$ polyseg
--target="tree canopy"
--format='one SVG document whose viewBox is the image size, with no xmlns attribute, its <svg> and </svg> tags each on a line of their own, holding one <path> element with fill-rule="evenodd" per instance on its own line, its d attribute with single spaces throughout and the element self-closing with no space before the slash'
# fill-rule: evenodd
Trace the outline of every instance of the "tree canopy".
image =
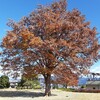
<svg viewBox="0 0 100 100">
<path fill-rule="evenodd" d="M 0 77 L 0 88 L 9 88 L 10 84 L 9 81 L 9 77 L 4 75 Z"/>
<path fill-rule="evenodd" d="M 57 81 L 59 82 L 63 82 L 67 84 L 76 84 L 77 82 L 78 76 L 83 73 L 83 74 L 87 73 L 91 65 L 99 59 L 99 43 L 98 41 L 96 28 L 91 28 L 90 26 L 90 22 L 85 21 L 85 16 L 82 15 L 81 12 L 76 9 L 71 10 L 73 11 L 68 11 L 67 9 L 67 5 L 66 0 L 60 0 L 59 2 L 55 2 L 48 6 L 39 6 L 37 10 L 33 11 L 30 15 L 22 18 L 19 22 L 15 22 L 11 20 L 8 24 L 13 29 L 9 31 L 8 31 L 6 36 L 4 37 L 1 45 L 2 49 L 2 54 L 1 52 L 2 60 L 1 62 L 4 69 L 12 69 L 16 71 L 21 70 L 19 69 L 23 70 L 23 74 L 29 75 L 36 74 L 41 74 L 43 75 L 45 80 L 46 88 L 45 94 L 49 95 L 50 91 L 50 83 L 51 77 L 50 79 L 51 74 L 55 75 Z"/>
<path fill-rule="evenodd" d="M 27 78 L 26 78 L 22 76 L 22 77 L 19 83 L 18 82 L 18 87 L 16 88 L 25 88 L 29 89 L 27 88 L 31 89 L 29 88 L 33 89 L 31 88 L 37 89 L 38 88 L 39 90 L 40 86 L 39 81 L 38 82 L 38 77 L 36 76 L 31 79 Z"/>
</svg>

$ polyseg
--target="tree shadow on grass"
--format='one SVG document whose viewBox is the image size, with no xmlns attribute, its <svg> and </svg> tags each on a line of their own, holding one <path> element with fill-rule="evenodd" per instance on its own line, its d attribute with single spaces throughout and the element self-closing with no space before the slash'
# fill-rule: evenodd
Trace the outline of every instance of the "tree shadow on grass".
<svg viewBox="0 0 100 100">
<path fill-rule="evenodd" d="M 22 91 L 0 91 L 0 97 L 33 97 L 31 98 L 38 97 L 43 97 L 44 95 L 45 94 L 40 92 L 36 92 Z"/>
<path fill-rule="evenodd" d="M 24 91 L 1 91 L 0 89 L 0 97 L 33 97 L 31 98 L 38 97 L 44 97 L 44 93 L 40 92 L 36 92 Z M 58 96 L 56 94 L 52 94 L 51 96 Z"/>
</svg>

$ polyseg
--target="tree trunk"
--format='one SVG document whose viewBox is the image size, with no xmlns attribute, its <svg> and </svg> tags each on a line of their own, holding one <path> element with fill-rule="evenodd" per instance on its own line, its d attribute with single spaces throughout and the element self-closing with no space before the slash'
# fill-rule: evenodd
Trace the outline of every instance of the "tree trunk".
<svg viewBox="0 0 100 100">
<path fill-rule="evenodd" d="M 51 94 L 51 74 L 46 74 L 45 76 L 44 74 L 45 84 L 45 96 L 50 96 Z"/>
<path fill-rule="evenodd" d="M 64 84 L 63 87 L 67 89 L 67 84 Z"/>
</svg>

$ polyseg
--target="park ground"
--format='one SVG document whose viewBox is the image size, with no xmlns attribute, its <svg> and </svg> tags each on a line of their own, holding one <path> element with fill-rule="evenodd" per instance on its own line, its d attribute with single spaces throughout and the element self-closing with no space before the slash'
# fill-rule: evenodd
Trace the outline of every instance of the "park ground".
<svg viewBox="0 0 100 100">
<path fill-rule="evenodd" d="M 4 89 L 0 90 L 0 100 L 100 100 L 100 93 L 80 93 L 76 92 L 78 93 L 74 92 L 67 92 L 59 90 L 52 90 L 52 96 L 48 97 L 44 97 L 43 94 L 44 96 L 43 92 L 44 94 L 44 90 L 23 90 L 9 89 Z"/>
</svg>

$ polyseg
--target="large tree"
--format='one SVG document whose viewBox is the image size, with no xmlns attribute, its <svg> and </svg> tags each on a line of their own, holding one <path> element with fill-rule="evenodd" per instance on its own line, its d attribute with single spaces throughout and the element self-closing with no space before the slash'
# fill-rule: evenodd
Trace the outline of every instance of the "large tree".
<svg viewBox="0 0 100 100">
<path fill-rule="evenodd" d="M 76 8 L 71 11 L 66 10 L 67 8 L 66 0 L 60 0 L 59 2 L 55 2 L 48 6 L 39 6 L 37 10 L 33 11 L 29 16 L 25 17 L 24 17 L 18 22 L 11 21 L 7 24 L 12 27 L 12 30 L 7 32 L 7 34 L 4 38 L 1 45 L 2 49 L 2 54 L 1 52 L 2 58 L 2 66 L 7 70 L 12 69 L 17 72 L 21 69 L 24 74 L 28 75 L 37 74 L 41 74 L 44 76 L 45 82 L 45 95 L 50 95 L 51 93 L 50 88 L 51 78 L 51 74 L 53 74 L 58 82 L 62 82 L 68 84 L 72 84 L 77 82 L 76 80 L 80 74 L 88 72 L 89 69 L 91 65 L 99 59 L 99 45 L 97 35 L 96 28 L 90 28 L 90 23 L 85 20 L 85 16 L 81 15 L 81 14 Z"/>
</svg>

